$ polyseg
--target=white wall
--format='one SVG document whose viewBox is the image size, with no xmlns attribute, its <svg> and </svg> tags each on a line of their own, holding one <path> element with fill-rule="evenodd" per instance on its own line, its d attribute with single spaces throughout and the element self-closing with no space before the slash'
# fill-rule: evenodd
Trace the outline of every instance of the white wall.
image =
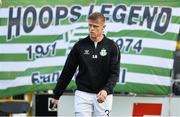
<svg viewBox="0 0 180 117">
<path fill-rule="evenodd" d="M 180 104 L 180 97 L 143 97 L 125 96 L 115 95 L 114 98 L 113 102 L 113 106 L 111 114 L 111 116 L 132 116 L 134 111 L 134 113 L 138 112 L 136 111 L 144 113 L 143 115 L 150 116 L 180 116 L 180 110 L 179 112 Z M 62 96 L 59 101 L 58 112 L 58 116 L 74 116 L 74 97 L 75 96 L 66 94 Z M 161 113 L 159 114 L 153 114 L 157 112 L 155 111 L 159 111 Z M 139 107 L 143 107 L 143 110 L 139 109 Z M 145 114 L 147 113 L 152 113 L 150 114 Z"/>
</svg>

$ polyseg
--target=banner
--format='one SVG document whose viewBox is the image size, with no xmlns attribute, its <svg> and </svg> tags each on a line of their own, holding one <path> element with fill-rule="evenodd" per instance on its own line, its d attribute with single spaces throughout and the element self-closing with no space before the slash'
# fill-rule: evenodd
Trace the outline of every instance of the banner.
<svg viewBox="0 0 180 117">
<path fill-rule="evenodd" d="M 125 92 L 129 92 L 141 94 L 166 95 L 170 93 L 171 79 L 171 74 L 173 67 L 173 61 L 177 38 L 180 26 L 180 2 L 167 0 L 162 2 L 151 0 L 138 1 L 134 2 L 125 0 L 120 2 L 116 0 L 110 2 L 103 0 L 97 0 L 93 1 L 87 0 L 80 0 L 78 3 L 74 1 L 59 0 L 53 1 L 49 0 L 43 1 L 38 1 L 20 0 L 16 1 L 8 0 L 1 0 L 0 15 L 0 98 L 6 97 L 27 92 L 42 91 L 53 89 L 59 77 L 67 56 L 74 43 L 88 35 L 88 27 L 87 18 L 90 13 L 97 11 L 103 13 L 106 18 L 106 26 L 105 35 L 116 42 L 120 48 L 121 54 L 121 71 L 119 81 L 115 89 L 116 93 Z M 73 90 L 76 88 L 74 80 L 73 79 L 66 90 Z"/>
</svg>

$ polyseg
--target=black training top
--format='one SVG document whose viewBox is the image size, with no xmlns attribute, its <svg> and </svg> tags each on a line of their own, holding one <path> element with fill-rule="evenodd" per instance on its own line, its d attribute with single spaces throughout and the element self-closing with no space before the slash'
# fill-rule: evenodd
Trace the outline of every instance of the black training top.
<svg viewBox="0 0 180 117">
<path fill-rule="evenodd" d="M 116 43 L 112 40 L 111 40 L 104 36 L 104 38 L 99 42 L 98 42 L 96 48 L 94 42 L 91 40 L 89 36 L 79 41 L 73 46 L 73 47 L 69 54 L 61 74 L 59 79 L 54 90 L 53 89 L 54 94 L 54 98 L 59 99 L 59 98 L 63 93 L 65 89 L 70 82 L 78 66 L 79 66 L 79 71 L 75 79 L 77 87 L 77 90 L 83 91 L 91 93 L 97 93 L 102 89 L 106 90 L 108 94 L 112 94 L 117 81 L 118 81 L 119 77 L 120 65 L 120 53 L 119 48 Z"/>
</svg>

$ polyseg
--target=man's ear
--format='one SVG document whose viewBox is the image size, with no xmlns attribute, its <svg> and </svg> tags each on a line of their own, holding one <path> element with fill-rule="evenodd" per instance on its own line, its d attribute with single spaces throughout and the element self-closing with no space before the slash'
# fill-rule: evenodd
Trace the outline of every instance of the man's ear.
<svg viewBox="0 0 180 117">
<path fill-rule="evenodd" d="M 104 24 L 103 29 L 105 29 L 106 25 L 105 26 Z"/>
</svg>

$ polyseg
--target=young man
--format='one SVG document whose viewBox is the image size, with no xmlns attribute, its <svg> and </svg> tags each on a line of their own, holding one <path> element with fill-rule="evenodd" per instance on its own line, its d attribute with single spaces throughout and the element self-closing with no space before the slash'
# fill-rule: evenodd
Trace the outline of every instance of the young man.
<svg viewBox="0 0 180 117">
<path fill-rule="evenodd" d="M 77 89 L 75 92 L 75 116 L 83 117 L 100 116 L 109 116 L 109 113 L 112 107 L 112 99 L 113 90 L 119 77 L 120 65 L 120 52 L 118 47 L 116 43 L 108 38 L 103 34 L 105 26 L 105 18 L 102 14 L 98 12 L 94 12 L 88 17 L 89 31 L 89 35 L 85 38 L 77 42 L 73 47 L 67 59 L 64 67 L 61 74 L 56 86 L 54 90 L 54 98 L 52 101 L 54 105 L 52 106 L 56 107 L 58 102 L 59 97 L 62 95 L 65 89 L 70 82 L 75 72 L 77 67 L 79 67 L 79 71 L 76 77 L 76 81 Z"/>
</svg>

